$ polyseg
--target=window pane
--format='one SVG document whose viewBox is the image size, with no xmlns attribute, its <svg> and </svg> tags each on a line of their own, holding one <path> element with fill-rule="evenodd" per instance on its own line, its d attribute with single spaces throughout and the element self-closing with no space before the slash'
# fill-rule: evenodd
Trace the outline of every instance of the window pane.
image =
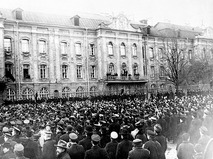
<svg viewBox="0 0 213 159">
<path fill-rule="evenodd" d="M 150 58 L 154 58 L 154 52 L 153 48 L 149 48 L 149 50 Z"/>
<path fill-rule="evenodd" d="M 81 55 L 81 44 L 80 43 L 76 43 L 75 45 L 75 49 L 76 55 Z"/>
<path fill-rule="evenodd" d="M 22 40 L 22 52 L 29 52 L 29 41 L 25 39 L 26 40 Z"/>
<path fill-rule="evenodd" d="M 113 55 L 113 44 L 110 42 L 108 45 L 108 53 L 109 55 Z"/>
<path fill-rule="evenodd" d="M 61 54 L 67 54 L 67 43 L 65 42 L 61 42 Z"/>
<path fill-rule="evenodd" d="M 137 48 L 136 44 L 133 44 L 132 48 L 132 52 L 133 56 L 137 56 Z"/>
<path fill-rule="evenodd" d="M 4 51 L 10 52 L 11 50 L 11 39 L 4 39 Z"/>
<path fill-rule="evenodd" d="M 46 53 L 46 42 L 44 41 L 39 41 L 39 53 Z"/>
<path fill-rule="evenodd" d="M 90 44 L 90 55 L 95 55 L 94 44 Z"/>
<path fill-rule="evenodd" d="M 121 56 L 125 56 L 126 55 L 125 50 L 125 44 L 123 42 L 121 45 Z"/>
<path fill-rule="evenodd" d="M 29 70 L 29 66 L 30 65 L 27 64 L 23 65 L 23 75 L 24 79 L 30 79 Z"/>
<path fill-rule="evenodd" d="M 82 67 L 83 66 L 79 65 L 77 67 L 77 78 L 82 78 Z"/>
<path fill-rule="evenodd" d="M 66 65 L 62 65 L 62 78 L 67 78 L 68 66 Z"/>
<path fill-rule="evenodd" d="M 40 68 L 40 77 L 43 78 L 41 79 L 46 78 L 46 68 L 47 70 L 46 65 L 41 65 Z"/>
<path fill-rule="evenodd" d="M 95 66 L 91 66 L 91 78 L 95 78 Z"/>
</svg>

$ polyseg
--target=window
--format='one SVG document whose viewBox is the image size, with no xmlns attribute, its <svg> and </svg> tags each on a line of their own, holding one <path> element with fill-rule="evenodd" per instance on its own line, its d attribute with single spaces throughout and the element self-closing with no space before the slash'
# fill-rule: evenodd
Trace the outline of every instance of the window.
<svg viewBox="0 0 213 159">
<path fill-rule="evenodd" d="M 84 93 L 84 91 L 83 86 L 82 88 L 81 86 L 77 88 L 76 92 L 76 96 L 79 97 L 83 97 Z"/>
<path fill-rule="evenodd" d="M 112 42 L 109 42 L 108 45 L 108 53 L 109 55 L 113 55 L 113 46 Z"/>
<path fill-rule="evenodd" d="M 94 44 L 90 44 L 89 47 L 89 51 L 91 56 L 94 56 L 95 54 L 95 45 Z"/>
<path fill-rule="evenodd" d="M 132 46 L 132 54 L 133 56 L 137 56 L 137 45 L 134 43 Z"/>
<path fill-rule="evenodd" d="M 192 50 L 189 50 L 188 53 L 188 57 L 190 61 L 192 58 Z"/>
<path fill-rule="evenodd" d="M 12 46 L 11 39 L 9 38 L 5 38 L 4 41 L 4 51 L 7 52 L 11 52 L 12 50 Z"/>
<path fill-rule="evenodd" d="M 77 56 L 81 56 L 81 43 L 75 43 L 75 52 Z"/>
<path fill-rule="evenodd" d="M 25 99 L 33 99 L 33 90 L 28 88 L 27 88 L 23 90 L 22 94 L 22 98 Z"/>
<path fill-rule="evenodd" d="M 124 42 L 123 44 L 122 42 L 120 48 L 121 56 L 125 56 L 126 54 L 126 50 Z"/>
<path fill-rule="evenodd" d="M 9 88 L 8 90 L 7 88 L 7 100 L 13 100 L 11 101 L 15 100 L 15 91 Z"/>
<path fill-rule="evenodd" d="M 143 67 L 144 76 L 147 76 L 147 68 L 144 64 Z"/>
<path fill-rule="evenodd" d="M 154 58 L 154 50 L 151 46 L 149 49 L 149 54 L 150 58 Z"/>
<path fill-rule="evenodd" d="M 82 65 L 77 65 L 77 78 L 82 78 Z"/>
<path fill-rule="evenodd" d="M 7 72 L 7 71 L 11 73 L 12 75 L 13 73 L 13 64 L 11 63 L 6 63 L 5 66 L 5 72 Z"/>
<path fill-rule="evenodd" d="M 64 79 L 68 78 L 68 74 L 67 76 L 68 72 L 68 66 L 66 65 L 62 65 L 62 78 Z"/>
<path fill-rule="evenodd" d="M 133 71 L 134 75 L 138 75 L 138 64 L 136 62 L 133 66 Z"/>
<path fill-rule="evenodd" d="M 93 86 L 90 88 L 90 95 L 92 96 L 96 96 L 97 94 L 97 87 Z"/>
<path fill-rule="evenodd" d="M 163 59 L 164 55 L 163 54 L 163 49 L 162 48 L 158 48 L 158 51 L 159 59 Z"/>
<path fill-rule="evenodd" d="M 61 54 L 67 54 L 67 43 L 65 42 L 61 42 L 60 44 L 61 50 Z"/>
<path fill-rule="evenodd" d="M 69 87 L 64 87 L 62 90 L 62 97 L 70 97 L 71 96 L 71 92 Z"/>
<path fill-rule="evenodd" d="M 127 76 L 128 73 L 126 64 L 124 63 L 122 63 L 122 67 L 121 74 L 123 76 Z"/>
<path fill-rule="evenodd" d="M 160 72 L 159 70 L 160 74 L 160 78 L 161 77 L 165 76 L 165 70 L 164 66 L 160 66 Z"/>
<path fill-rule="evenodd" d="M 46 41 L 42 40 L 39 40 L 38 45 L 39 43 L 39 53 L 46 53 Z"/>
<path fill-rule="evenodd" d="M 49 94 L 49 91 L 47 90 L 48 89 L 43 87 L 40 91 L 39 96 L 40 94 L 40 98 L 48 98 Z"/>
<path fill-rule="evenodd" d="M 114 74 L 115 72 L 114 68 L 114 64 L 112 63 L 110 63 L 109 66 L 109 71 L 108 69 L 109 73 Z"/>
<path fill-rule="evenodd" d="M 24 39 L 21 41 L 22 45 L 22 52 L 26 53 L 29 52 L 29 40 L 25 39 Z"/>
<path fill-rule="evenodd" d="M 96 67 L 95 66 L 91 66 L 91 78 L 95 78 L 96 77 L 95 73 L 96 75 Z"/>
<path fill-rule="evenodd" d="M 142 48 L 142 54 L 143 60 L 146 60 L 146 54 L 145 50 L 146 52 L 144 45 Z"/>
<path fill-rule="evenodd" d="M 28 64 L 24 64 L 23 67 L 23 78 L 26 79 L 30 79 L 30 74 L 29 73 L 30 69 L 30 65 Z"/>
<path fill-rule="evenodd" d="M 155 67 L 153 66 L 151 66 L 151 77 L 154 77 L 155 75 Z"/>
<path fill-rule="evenodd" d="M 43 79 L 47 78 L 47 66 L 45 65 L 40 65 L 40 78 Z"/>
</svg>

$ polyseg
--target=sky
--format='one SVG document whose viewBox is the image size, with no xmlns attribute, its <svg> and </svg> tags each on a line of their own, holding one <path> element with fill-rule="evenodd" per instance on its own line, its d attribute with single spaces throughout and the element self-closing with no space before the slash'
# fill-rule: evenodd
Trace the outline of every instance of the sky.
<svg viewBox="0 0 213 159">
<path fill-rule="evenodd" d="M 169 22 L 174 24 L 185 25 L 196 27 L 206 27 L 210 26 L 213 27 L 213 0 L 0 0 L 0 8 L 4 8 L 11 9 L 20 8 L 27 11 L 41 12 L 46 13 L 72 16 L 73 15 L 79 13 L 111 14 L 115 16 L 121 13 L 125 15 L 132 20 L 137 21 L 144 19 L 148 19 L 148 24 L 154 25 L 158 22 Z"/>
</svg>

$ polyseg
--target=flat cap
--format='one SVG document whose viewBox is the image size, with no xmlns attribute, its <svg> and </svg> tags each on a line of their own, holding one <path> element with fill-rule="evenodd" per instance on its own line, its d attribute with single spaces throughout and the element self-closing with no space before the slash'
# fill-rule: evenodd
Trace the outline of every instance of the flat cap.
<svg viewBox="0 0 213 159">
<path fill-rule="evenodd" d="M 69 136 L 71 140 L 77 140 L 78 139 L 78 135 L 75 133 L 70 133 Z"/>
<path fill-rule="evenodd" d="M 98 134 L 93 134 L 91 137 L 92 141 L 99 142 L 101 138 L 100 137 Z"/>
<path fill-rule="evenodd" d="M 118 136 L 117 132 L 113 131 L 112 131 L 110 135 L 111 138 L 113 139 L 117 139 L 118 137 Z"/>
<path fill-rule="evenodd" d="M 138 144 L 142 143 L 142 140 L 140 139 L 134 139 L 133 142 L 134 144 Z"/>
</svg>

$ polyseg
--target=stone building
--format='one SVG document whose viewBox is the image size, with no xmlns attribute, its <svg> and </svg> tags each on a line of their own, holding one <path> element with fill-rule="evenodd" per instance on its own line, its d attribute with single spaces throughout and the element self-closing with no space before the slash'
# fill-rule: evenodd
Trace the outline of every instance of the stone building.
<svg viewBox="0 0 213 159">
<path fill-rule="evenodd" d="M 188 49 L 189 57 L 193 56 L 196 42 L 201 38 L 202 29 L 192 28 L 163 23 L 159 23 L 154 26 L 149 26 L 146 20 L 135 22 L 128 19 L 125 15 L 121 14 L 115 17 L 99 15 L 76 15 L 71 17 L 30 12 L 18 8 L 14 10 L 0 9 L 0 77 L 5 77 L 6 74 L 15 79 L 15 81 L 8 80 L 7 88 L 4 93 L 6 99 L 29 99 L 38 96 L 39 98 L 56 97 L 87 96 L 93 96 L 98 94 L 141 93 L 146 93 L 150 90 L 159 91 L 168 91 L 172 88 L 172 84 L 166 81 L 161 70 L 162 66 L 159 61 L 163 47 L 164 39 L 173 37 L 171 33 L 171 29 L 179 30 L 178 38 L 189 45 Z M 212 49 L 212 40 L 202 37 L 207 41 Z"/>
</svg>

